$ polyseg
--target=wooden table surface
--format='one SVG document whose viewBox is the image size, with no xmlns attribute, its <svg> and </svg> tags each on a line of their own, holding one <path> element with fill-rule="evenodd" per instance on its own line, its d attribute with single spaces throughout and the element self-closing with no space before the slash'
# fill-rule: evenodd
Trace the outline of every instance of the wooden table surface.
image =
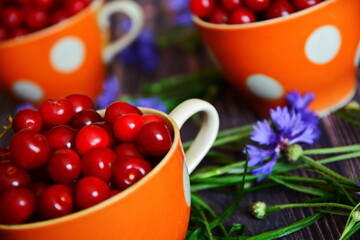
<svg viewBox="0 0 360 240">
<path fill-rule="evenodd" d="M 177 46 L 170 46 L 166 48 L 158 49 L 160 63 L 158 68 L 150 73 L 143 73 L 138 65 L 129 66 L 117 60 L 110 67 L 110 72 L 118 76 L 122 85 L 122 94 L 136 94 L 144 79 L 150 82 L 155 82 L 166 77 L 183 73 L 191 73 L 208 66 L 213 66 L 204 49 L 193 52 L 184 52 Z M 279 186 L 247 194 L 233 215 L 224 222 L 228 226 L 238 223 L 246 224 L 248 235 L 253 235 L 284 226 L 310 215 L 312 210 L 305 208 L 288 209 L 271 214 L 263 220 L 258 220 L 249 215 L 248 209 L 251 203 L 258 201 L 265 201 L 269 204 L 281 204 L 299 202 L 309 197 L 282 187 Z M 232 87 L 224 83 L 218 90 L 217 94 L 211 101 L 219 113 L 220 117 L 220 130 L 227 129 L 254 122 L 260 118 Z M 339 146 L 360 143 L 360 128 L 345 122 L 333 115 L 321 119 L 322 136 L 316 146 L 323 147 Z M 330 239 L 339 239 L 347 218 L 327 215 L 309 227 L 287 236 L 281 239 L 295 240 L 304 239 L 309 240 Z M 148 28 L 161 33 L 163 26 L 154 24 L 155 18 L 161 21 L 164 17 L 164 12 L 170 16 L 168 12 L 164 11 L 166 1 L 144 1 L 139 1 L 146 10 L 147 24 Z M 360 164 L 359 159 L 352 159 L 344 162 L 330 164 L 331 169 L 349 178 L 360 177 Z M 0 89 L 0 125 L 4 125 L 6 115 L 12 114 L 14 109 L 19 102 L 10 97 L 7 93 Z M 204 193 L 204 199 L 217 211 L 224 209 L 230 202 L 232 197 L 224 193 L 210 192 Z M 0 146 L 5 146 L 9 140 L 9 135 L 0 140 Z M 307 172 L 299 171 L 299 175 L 306 176 Z M 360 234 L 356 234 L 352 239 L 360 239 Z M 354 98 L 360 101 L 360 97 L 358 93 Z M 360 73 L 357 78 L 360 80 Z"/>
</svg>

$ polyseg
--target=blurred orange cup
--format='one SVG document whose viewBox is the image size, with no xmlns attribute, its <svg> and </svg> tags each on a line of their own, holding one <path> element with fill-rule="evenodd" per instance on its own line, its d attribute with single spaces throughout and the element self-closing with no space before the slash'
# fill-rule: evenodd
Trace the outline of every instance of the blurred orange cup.
<svg viewBox="0 0 360 240">
<path fill-rule="evenodd" d="M 94 0 L 90 5 L 79 13 L 59 23 L 39 31 L 20 37 L 0 42 L 0 85 L 12 95 L 21 100 L 36 103 L 50 97 L 63 97 L 73 93 L 81 93 L 94 98 L 98 95 L 102 88 L 102 83 L 106 77 L 106 67 L 115 55 L 127 46 L 137 37 L 143 25 L 143 13 L 139 5 L 132 1 L 114 1 L 106 3 L 102 0 Z M 125 35 L 111 43 L 108 43 L 109 34 L 110 16 L 116 13 L 121 13 L 127 15 L 132 23 L 131 28 Z"/>
<path fill-rule="evenodd" d="M 354 96 L 356 89 L 356 73 L 360 55 L 360 0 L 326 0 L 316 5 L 284 17 L 242 25 L 218 25 L 205 22 L 197 17 L 193 17 L 202 38 L 226 79 L 241 92 L 260 114 L 267 115 L 270 108 L 285 104 L 285 96 L 289 91 L 297 90 L 301 93 L 312 92 L 316 94 L 316 98 L 309 107 L 320 115 L 324 115 L 345 105 Z"/>
<path fill-rule="evenodd" d="M 190 209 L 191 201 L 189 175 L 205 156 L 216 138 L 219 126 L 219 117 L 217 111 L 211 104 L 199 99 L 190 99 L 177 106 L 169 115 L 149 108 L 140 108 L 143 113 L 155 114 L 162 118 L 173 134 L 173 145 L 161 162 L 145 176 L 133 185 L 122 192 L 108 199 L 101 203 L 81 211 L 62 217 L 45 221 L 15 225 L 0 225 L 0 240 L 61 240 L 76 239 L 97 240 L 101 239 L 108 240 L 184 240 L 190 216 Z M 179 129 L 190 117 L 199 112 L 203 112 L 204 117 L 199 131 L 188 150 L 184 153 Z M 100 110 L 100 114 L 104 114 L 104 110 Z"/>
</svg>

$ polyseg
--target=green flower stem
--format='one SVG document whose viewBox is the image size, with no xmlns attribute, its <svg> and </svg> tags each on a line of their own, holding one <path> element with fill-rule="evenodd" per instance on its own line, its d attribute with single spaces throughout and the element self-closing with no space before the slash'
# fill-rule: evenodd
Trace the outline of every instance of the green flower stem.
<svg viewBox="0 0 360 240">
<path fill-rule="evenodd" d="M 345 209 L 350 211 L 353 210 L 353 206 L 345 205 L 346 204 L 334 203 L 327 202 L 325 203 L 301 203 L 287 204 L 279 205 L 267 206 L 266 209 L 266 215 L 267 215 L 276 211 L 277 211 L 289 208 L 302 207 L 333 207 Z"/>
<path fill-rule="evenodd" d="M 242 174 L 244 171 L 245 161 L 239 161 L 241 162 L 236 162 L 222 167 L 218 167 L 212 168 L 207 171 L 203 172 L 201 170 L 198 172 L 193 172 L 195 173 L 191 176 L 193 177 L 200 178 L 204 178 L 220 176 L 221 175 L 234 173 L 237 174 Z"/>
<path fill-rule="evenodd" d="M 341 180 L 345 182 L 350 184 L 354 184 L 353 180 L 351 180 L 333 171 L 328 168 L 323 166 L 321 163 L 317 162 L 311 158 L 306 156 L 302 156 L 299 158 L 305 162 L 305 163 L 322 171 L 325 173 L 329 174 L 329 175 Z"/>
<path fill-rule="evenodd" d="M 345 152 L 351 152 L 360 151 L 360 144 L 356 144 L 356 145 L 343 146 L 339 147 L 324 148 L 318 149 L 314 149 L 304 150 L 303 153 L 305 155 L 322 154 L 329 154 Z"/>
<path fill-rule="evenodd" d="M 360 157 L 360 151 L 356 151 L 358 152 L 354 152 L 340 155 L 328 158 L 323 159 L 318 161 L 317 162 L 321 164 L 325 164 L 339 161 L 344 160 L 346 160 L 352 158 Z"/>
<path fill-rule="evenodd" d="M 360 205 L 360 203 L 358 203 L 352 210 L 350 213 L 347 221 L 341 236 L 339 240 L 343 240 L 349 238 L 345 236 L 349 235 L 348 234 L 352 229 L 357 222 L 360 221 L 360 213 L 357 209 Z"/>
</svg>

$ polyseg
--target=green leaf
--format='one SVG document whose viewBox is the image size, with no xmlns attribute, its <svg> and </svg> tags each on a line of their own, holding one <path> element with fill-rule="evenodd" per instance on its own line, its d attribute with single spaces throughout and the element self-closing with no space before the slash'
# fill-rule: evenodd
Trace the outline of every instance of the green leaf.
<svg viewBox="0 0 360 240">
<path fill-rule="evenodd" d="M 314 214 L 291 224 L 287 226 L 270 231 L 262 233 L 258 235 L 247 238 L 247 240 L 270 240 L 278 238 L 285 236 L 302 229 L 309 226 L 321 218 L 324 214 L 325 213 L 314 213 Z"/>
</svg>

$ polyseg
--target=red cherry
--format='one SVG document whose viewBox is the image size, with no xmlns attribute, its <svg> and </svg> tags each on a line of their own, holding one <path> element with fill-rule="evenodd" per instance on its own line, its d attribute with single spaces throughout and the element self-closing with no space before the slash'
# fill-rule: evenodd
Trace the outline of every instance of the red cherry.
<svg viewBox="0 0 360 240">
<path fill-rule="evenodd" d="M 114 148 L 114 151 L 117 157 L 120 158 L 128 156 L 131 156 L 140 158 L 144 158 L 143 154 L 140 151 L 137 146 L 133 143 L 127 143 L 123 142 L 125 143 L 121 143 Z"/>
<path fill-rule="evenodd" d="M 76 204 L 78 208 L 83 209 L 90 207 L 103 201 L 106 200 L 109 194 L 109 187 L 107 183 L 103 180 L 99 178 L 92 176 L 87 176 L 82 178 L 76 183 L 75 190 L 75 198 Z"/>
<path fill-rule="evenodd" d="M 122 191 L 118 189 L 110 189 L 109 193 L 108 198 L 110 198 L 116 195 Z"/>
<path fill-rule="evenodd" d="M 110 147 L 114 146 L 116 141 L 115 137 L 113 133 L 112 126 L 112 124 L 104 121 L 100 121 L 102 122 L 95 122 L 90 125 L 93 125 L 98 126 L 104 129 L 108 134 L 110 138 L 110 140 L 109 147 Z"/>
<path fill-rule="evenodd" d="M 12 29 L 11 36 L 13 38 L 15 38 L 23 36 L 29 34 L 29 31 L 26 29 L 22 27 L 19 27 Z"/>
<path fill-rule="evenodd" d="M 88 151 L 95 148 L 102 147 L 109 147 L 110 141 L 110 137 L 106 130 L 101 127 L 93 125 L 87 125 L 80 129 L 75 139 L 75 146 L 79 154 L 82 155 L 86 153 Z"/>
<path fill-rule="evenodd" d="M 116 119 L 113 124 L 113 131 L 115 136 L 119 141 L 126 142 L 134 142 L 136 138 L 136 136 L 140 128 L 144 125 L 144 121 L 141 115 L 137 114 L 128 114 L 121 116 Z"/>
<path fill-rule="evenodd" d="M 151 171 L 151 167 L 149 163 L 145 160 L 141 158 L 133 157 L 125 157 L 121 159 L 120 159 L 116 162 L 115 163 L 113 167 L 113 178 L 112 178 L 116 186 L 120 189 L 125 189 L 129 187 L 138 181 L 148 173 Z"/>
<path fill-rule="evenodd" d="M 7 7 L 9 8 L 5 8 L 2 13 L 2 20 L 4 24 L 8 27 L 14 28 L 20 26 L 23 20 L 22 18 L 22 14 L 20 9 L 16 7 Z"/>
<path fill-rule="evenodd" d="M 44 182 L 39 181 L 37 182 L 36 182 L 31 185 L 31 189 L 37 198 L 39 198 L 42 193 L 43 193 L 45 189 L 47 189 L 49 185 L 48 184 Z"/>
<path fill-rule="evenodd" d="M 44 9 L 38 8 L 33 8 L 35 9 L 30 9 L 26 14 L 26 23 L 28 27 L 34 30 L 36 30 L 41 29 L 47 26 L 48 22 L 48 17 L 47 13 Z"/>
<path fill-rule="evenodd" d="M 190 0 L 189 7 L 192 13 L 197 16 L 201 18 L 205 18 L 209 16 L 215 7 L 215 5 L 216 5 L 214 0 Z"/>
<path fill-rule="evenodd" d="M 65 98 L 49 98 L 40 104 L 39 109 L 39 111 L 43 119 L 45 125 L 51 127 L 57 125 L 64 125 L 68 123 L 72 116 L 72 106 L 70 102 Z"/>
<path fill-rule="evenodd" d="M 22 223 L 26 220 L 31 216 L 35 209 L 35 200 L 36 202 L 35 196 L 33 192 L 26 188 L 18 187 L 20 188 L 10 188 L 6 190 L 0 194 L 0 224 L 18 224 Z"/>
<path fill-rule="evenodd" d="M 33 0 L 36 5 L 37 6 L 41 8 L 49 8 L 53 6 L 54 5 L 54 1 L 56 0 Z"/>
<path fill-rule="evenodd" d="M 223 10 L 227 12 L 231 12 L 238 7 L 242 5 L 243 0 L 221 0 L 220 3 Z"/>
<path fill-rule="evenodd" d="M 81 171 L 83 176 L 93 176 L 98 177 L 104 180 L 105 181 L 109 181 L 111 177 L 112 173 L 111 170 L 112 166 L 116 159 L 116 155 L 112 149 L 108 148 L 97 148 L 91 150 L 84 154 L 84 155 L 81 161 Z"/>
<path fill-rule="evenodd" d="M 70 149 L 57 149 L 51 156 L 48 162 L 47 168 L 49 175 L 54 182 L 65 184 L 74 182 L 79 176 L 81 172 L 81 163 L 80 158 L 74 150 Z"/>
<path fill-rule="evenodd" d="M 137 145 L 141 152 L 145 154 L 145 155 L 156 156 L 162 155 L 168 152 L 171 147 L 172 143 L 171 136 L 169 131 L 167 127 L 164 123 L 156 122 L 150 122 L 143 125 L 140 129 L 137 135 L 136 140 Z"/>
<path fill-rule="evenodd" d="M 132 105 L 125 102 L 119 101 L 115 102 L 114 102 L 107 107 L 105 111 L 105 121 L 111 123 L 112 123 L 119 117 L 130 113 L 134 113 L 142 115 L 142 112 L 136 107 Z"/>
<path fill-rule="evenodd" d="M 245 6 L 250 10 L 254 12 L 260 12 L 266 10 L 270 4 L 270 0 L 244 0 Z"/>
<path fill-rule="evenodd" d="M 0 192 L 8 188 L 15 187 L 29 187 L 31 184 L 31 177 L 28 171 L 24 169 L 20 168 L 13 163 L 9 161 L 2 161 L 4 162 L 0 162 Z"/>
<path fill-rule="evenodd" d="M 11 155 L 15 163 L 19 166 L 26 169 L 32 169 L 37 168 L 45 164 L 47 160 L 51 153 L 51 148 L 49 143 L 45 135 L 36 132 L 36 131 L 29 129 L 23 129 L 15 134 L 11 140 L 9 145 Z"/>
<path fill-rule="evenodd" d="M 39 112 L 33 109 L 29 108 L 25 108 L 16 113 L 16 115 L 14 116 L 12 125 L 15 132 L 17 132 L 25 128 L 32 129 L 38 133 L 41 129 L 43 124 L 43 122 L 42 118 Z"/>
<path fill-rule="evenodd" d="M 152 121 L 156 121 L 163 122 L 163 120 L 158 115 L 152 114 L 143 114 L 142 117 L 144 121 L 144 123 L 146 123 Z"/>
<path fill-rule="evenodd" d="M 73 128 L 78 129 L 82 128 L 84 126 L 92 124 L 92 123 L 101 121 L 102 119 L 101 115 L 99 113 L 92 109 L 85 109 L 75 114 L 70 120 L 69 125 L 71 125 Z"/>
<path fill-rule="evenodd" d="M 48 139 L 49 143 L 53 149 L 72 148 L 76 147 L 75 146 L 75 137 L 77 133 L 77 130 L 67 125 L 59 125 L 52 127 L 47 133 L 46 131 L 46 136 Z"/>
<path fill-rule="evenodd" d="M 298 10 L 302 10 L 308 8 L 317 4 L 323 1 L 321 0 L 293 0 L 293 4 L 296 9 Z"/>
<path fill-rule="evenodd" d="M 72 94 L 65 97 L 68 99 L 72 106 L 73 112 L 74 114 L 86 109 L 94 109 L 94 104 L 92 99 L 86 95 L 80 94 Z"/>
<path fill-rule="evenodd" d="M 66 8 L 67 11 L 70 16 L 75 14 L 79 12 L 84 9 L 87 5 L 86 4 L 83 0 L 73 0 L 71 1 L 67 1 Z"/>
<path fill-rule="evenodd" d="M 274 0 L 276 1 L 272 2 L 266 11 L 266 18 L 269 19 L 285 16 L 286 16 L 294 12 L 295 11 L 292 5 L 285 0 Z"/>
<path fill-rule="evenodd" d="M 3 26 L 0 25 L 0 41 L 5 40 L 9 38 L 9 35 L 7 29 Z"/>
<path fill-rule="evenodd" d="M 55 184 L 47 187 L 40 195 L 38 205 L 38 209 L 41 216 L 46 219 L 51 219 L 67 215 L 73 212 L 73 200 L 72 193 L 69 187 L 62 184 Z"/>
<path fill-rule="evenodd" d="M 252 12 L 247 9 L 242 7 L 239 7 L 233 11 L 230 15 L 227 23 L 230 24 L 240 24 L 251 23 L 256 21 L 256 17 L 255 16 Z"/>
<path fill-rule="evenodd" d="M 52 24 L 53 25 L 58 23 L 68 18 L 68 16 L 67 12 L 61 9 L 54 12 L 54 13 L 50 15 L 50 24 Z"/>
<path fill-rule="evenodd" d="M 220 7 L 216 7 L 212 12 L 209 17 L 208 20 L 210 23 L 219 24 L 225 24 L 228 20 L 228 16 L 226 12 L 221 8 Z"/>
</svg>

